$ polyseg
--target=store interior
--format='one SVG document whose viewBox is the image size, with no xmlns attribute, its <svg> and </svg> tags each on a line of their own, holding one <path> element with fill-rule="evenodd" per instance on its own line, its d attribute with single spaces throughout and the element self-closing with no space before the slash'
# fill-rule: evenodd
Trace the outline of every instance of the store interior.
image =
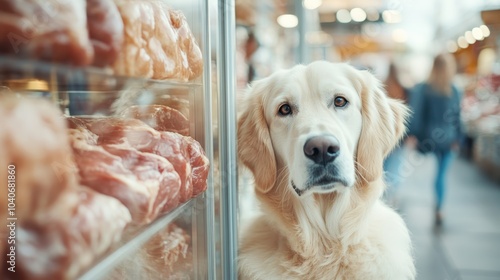
<svg viewBox="0 0 500 280">
<path fill-rule="evenodd" d="M 398 69 L 397 80 L 408 92 L 427 80 L 437 54 L 452 55 L 457 65 L 453 82 L 460 91 L 461 136 L 458 153 L 447 174 L 448 185 L 443 221 L 435 223 L 433 181 L 437 162 L 432 154 L 421 154 L 405 142 L 406 166 L 397 189 L 389 189 L 381 199 L 403 217 L 410 231 L 418 280 L 489 280 L 500 279 L 500 62 L 500 1 L 438 0 L 158 0 L 0 0 L 0 183 L 0 218 L 7 226 L 0 227 L 1 279 L 238 279 L 239 240 L 248 220 L 260 214 L 260 206 L 254 197 L 254 178 L 237 159 L 237 124 L 241 98 L 247 94 L 253 82 L 267 77 L 276 71 L 319 60 L 349 64 L 360 70 L 368 70 L 385 86 L 391 64 Z"/>
</svg>

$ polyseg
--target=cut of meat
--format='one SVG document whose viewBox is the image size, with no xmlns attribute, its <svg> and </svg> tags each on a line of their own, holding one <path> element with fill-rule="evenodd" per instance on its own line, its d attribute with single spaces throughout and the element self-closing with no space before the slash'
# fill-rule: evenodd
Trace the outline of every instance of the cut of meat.
<svg viewBox="0 0 500 280">
<path fill-rule="evenodd" d="M 16 243 L 16 257 L 17 263 L 15 279 L 63 279 L 74 278 L 87 266 L 119 240 L 124 229 L 131 219 L 129 211 L 117 199 L 99 194 L 86 187 L 81 187 L 78 183 L 78 170 L 73 157 L 64 120 L 57 107 L 43 100 L 25 98 L 21 99 L 6 97 L 1 97 L 0 102 L 0 162 L 15 164 L 16 176 L 16 206 L 15 212 L 17 220 Z M 87 134 L 81 140 L 90 143 L 97 141 L 95 135 Z M 1 230 L 0 235 L 4 236 L 4 226 Z"/>
<path fill-rule="evenodd" d="M 98 136 L 83 128 L 70 129 L 70 133 L 76 162 L 80 171 L 81 183 L 88 186 L 101 193 L 117 198 L 130 210 L 135 222 L 140 223 L 147 223 L 153 220 L 167 204 L 177 206 L 178 195 L 180 184 L 180 180 L 171 163 L 164 158 L 151 154 L 143 153 L 129 146 L 127 142 L 98 146 Z"/>
<path fill-rule="evenodd" d="M 189 121 L 185 116 L 178 111 L 169 107 L 162 105 L 145 105 L 139 106 L 132 106 L 124 110 L 121 114 L 121 117 L 138 119 L 142 121 L 153 128 L 158 131 L 166 131 L 175 132 L 185 136 L 189 135 L 189 130 L 190 126 Z"/>
<path fill-rule="evenodd" d="M 147 267 L 151 268 L 149 272 L 158 275 L 153 279 L 165 279 L 174 272 L 173 265 L 178 261 L 185 261 L 187 256 L 191 238 L 186 232 L 185 230 L 172 223 L 164 230 L 151 239 L 145 246 L 145 261 L 152 264 Z"/>
<path fill-rule="evenodd" d="M 94 50 L 94 56 L 93 65 L 100 67 L 112 65 L 116 59 L 124 41 L 124 29 L 122 20 L 119 12 L 113 0 L 87 0 L 87 18 L 90 41 Z"/>
<path fill-rule="evenodd" d="M 148 189 L 155 190 L 156 194 L 152 197 L 155 198 L 151 213 L 151 217 L 156 217 L 164 208 L 175 207 L 179 204 L 180 179 L 171 163 L 164 158 L 151 153 L 143 153 L 122 144 L 123 145 L 102 145 L 104 149 L 112 154 L 120 157 L 125 168 L 131 171 L 136 177 L 139 184 Z"/>
<path fill-rule="evenodd" d="M 178 196 L 178 201 L 183 203 L 206 189 L 209 167 L 209 163 L 200 144 L 193 139 L 173 132 L 158 132 L 139 120 L 109 117 L 103 118 L 74 118 L 67 118 L 71 127 L 81 127 L 78 129 L 87 129 L 96 137 L 86 137 L 94 140 L 84 143 L 92 145 L 91 149 L 84 145 L 81 151 L 75 151 L 77 161 L 84 184 L 92 186 L 105 187 L 102 183 L 96 183 L 103 180 L 92 176 L 104 176 L 110 183 L 117 182 L 117 178 L 137 178 L 134 182 L 144 182 L 136 174 L 135 167 L 127 165 L 128 158 L 133 153 L 138 153 L 132 156 L 136 164 L 141 154 L 160 156 L 172 165 L 180 180 Z M 176 206 L 176 200 L 169 197 L 160 213 L 167 211 Z M 112 168 L 116 168 L 115 162 L 119 162 L 120 169 L 112 169 L 117 174 L 122 174 L 118 177 L 104 173 Z M 99 149 L 96 155 L 84 154 L 83 151 L 87 152 Z M 96 160 L 91 157 L 105 157 L 92 165 Z M 130 179 L 120 179 L 119 182 L 130 183 Z M 170 193 L 177 193 L 175 189 L 166 191 Z M 94 178 L 96 182 L 88 182 L 89 178 Z M 88 169 L 89 174 L 81 170 L 83 168 Z M 105 162 L 108 166 L 97 167 Z M 143 183 L 142 188 L 148 185 Z M 124 186 L 115 186 L 119 189 Z M 133 216 L 135 211 L 131 209 Z M 136 152 L 130 151 L 135 148 Z M 125 204 L 129 204 L 120 199 Z M 159 189 L 160 193 L 164 190 Z"/>
<path fill-rule="evenodd" d="M 123 47 L 114 66 L 115 73 L 120 75 L 137 76 L 156 79 L 174 79 L 185 81 L 198 77 L 203 72 L 203 62 L 201 52 L 183 14 L 178 11 L 173 11 L 161 1 L 135 0 L 115 0 L 124 24 L 125 34 Z"/>
<path fill-rule="evenodd" d="M 0 52 L 12 54 L 25 58 L 31 58 L 82 66 L 90 64 L 93 58 L 93 49 L 88 36 L 86 10 L 86 0 L 26 0 L 22 1 L 16 0 L 0 0 Z"/>
<path fill-rule="evenodd" d="M 197 77 L 202 73 L 203 69 L 203 63 L 202 54 L 200 49 L 196 43 L 195 39 L 189 27 L 186 19 L 184 15 L 181 11 L 170 9 L 170 15 L 171 23 L 175 30 L 177 30 L 178 38 L 179 42 L 179 46 L 181 50 L 181 54 L 184 59 L 187 57 L 187 65 L 189 65 L 189 81 Z"/>
<path fill-rule="evenodd" d="M 109 117 L 68 117 L 68 124 L 70 128 L 81 127 L 89 130 L 98 136 L 98 145 L 111 144 L 121 144 L 127 142 L 133 147 L 137 149 L 138 147 L 147 146 L 152 139 L 160 137 L 158 132 L 139 120 L 133 119 L 125 119 Z"/>
<path fill-rule="evenodd" d="M 70 148 L 64 120 L 56 107 L 44 100 L 26 98 L 22 99 L 3 97 L 0 101 L 0 125 L 1 129 L 0 138 L 0 161 L 15 166 L 16 178 L 16 217 L 20 220 L 33 217 L 40 212 L 51 206 L 61 193 L 75 184 L 77 171 Z M 2 173 L 7 171 L 7 166 L 2 165 Z M 5 206 L 1 211 L 7 211 Z"/>
<path fill-rule="evenodd" d="M 135 175 L 129 170 L 124 167 L 120 157 L 112 155 L 101 147 L 95 145 L 92 141 L 98 138 L 94 136 L 89 136 L 91 132 L 81 129 L 70 129 L 70 137 L 76 162 L 79 170 L 80 178 L 80 183 L 89 187 L 99 192 L 116 198 L 124 204 L 129 210 L 136 222 L 146 222 L 151 221 L 150 213 L 154 202 L 150 190 L 142 186 L 137 180 Z"/>
<path fill-rule="evenodd" d="M 130 221 L 130 213 L 119 201 L 111 197 L 102 195 L 87 188 L 82 187 L 62 194 L 50 210 L 42 213 L 38 219 L 23 223 L 17 233 L 17 258 L 19 266 L 19 279 L 74 279 L 99 256 L 109 250 L 115 243 L 119 241 L 126 226 Z M 62 212 L 69 215 L 61 216 Z"/>
<path fill-rule="evenodd" d="M 190 249 L 191 237 L 184 229 L 172 223 L 152 238 L 134 255 L 127 259 L 106 278 L 110 280 L 135 279 L 162 280 L 160 279 L 189 279 L 192 274 L 193 257 Z"/>
<path fill-rule="evenodd" d="M 193 196 L 195 196 L 206 190 L 207 186 L 207 179 L 209 174 L 210 166 L 208 158 L 205 155 L 205 153 L 199 142 L 190 137 L 184 137 L 184 141 L 187 142 L 187 149 L 189 156 L 189 161 L 191 166 L 192 172 L 191 176 L 192 178 L 193 192 Z"/>
<path fill-rule="evenodd" d="M 147 146 L 143 146 L 139 148 L 140 151 L 156 154 L 165 158 L 172 163 L 181 180 L 180 196 L 179 200 L 182 203 L 192 198 L 193 191 L 191 173 L 191 168 L 187 156 L 185 143 L 182 135 L 176 133 L 162 132 L 159 138 L 154 138 Z"/>
</svg>

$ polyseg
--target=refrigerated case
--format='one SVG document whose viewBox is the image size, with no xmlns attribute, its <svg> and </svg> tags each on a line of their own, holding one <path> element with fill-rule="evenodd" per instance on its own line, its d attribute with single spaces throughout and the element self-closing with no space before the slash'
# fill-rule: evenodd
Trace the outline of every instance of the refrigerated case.
<svg viewBox="0 0 500 280">
<path fill-rule="evenodd" d="M 234 92 L 234 76 L 231 46 L 234 36 L 234 1 L 220 1 L 190 0 L 186 1 L 164 0 L 169 6 L 183 12 L 200 47 L 203 57 L 203 74 L 196 79 L 186 82 L 170 80 L 157 80 L 115 75 L 107 69 L 88 67 L 74 67 L 58 63 L 51 63 L 31 60 L 13 55 L 0 57 L 0 95 L 16 95 L 20 99 L 28 96 L 49 100 L 65 117 L 74 116 L 97 117 L 116 116 L 116 106 L 125 106 L 131 104 L 165 104 L 179 107 L 189 120 L 189 135 L 201 144 L 212 167 L 209 172 L 206 191 L 178 206 L 149 223 L 127 230 L 119 242 L 92 260 L 90 264 L 76 274 L 78 279 L 232 279 L 236 274 L 236 254 L 237 250 L 236 227 L 236 186 L 235 117 L 234 100 L 231 96 Z M 151 251 L 145 251 L 148 246 L 156 248 Z M 19 275 L 4 276 L 18 279 Z M 214 174 L 214 166 L 220 171 Z M 212 107 L 218 108 L 213 115 Z M 217 72 L 211 71 L 215 64 Z M 215 83 L 217 92 L 212 92 Z M 211 55 L 216 54 L 217 60 Z"/>
</svg>

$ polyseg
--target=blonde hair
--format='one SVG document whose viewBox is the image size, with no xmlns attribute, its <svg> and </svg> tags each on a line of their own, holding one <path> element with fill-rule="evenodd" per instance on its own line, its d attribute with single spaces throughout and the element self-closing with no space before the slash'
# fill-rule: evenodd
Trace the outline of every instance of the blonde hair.
<svg viewBox="0 0 500 280">
<path fill-rule="evenodd" d="M 441 94 L 445 95 L 450 96 L 452 92 L 452 84 L 453 78 L 456 73 L 456 62 L 454 57 L 450 54 L 440 54 L 435 57 L 433 64 L 432 70 L 428 80 L 429 85 L 436 91 Z"/>
</svg>

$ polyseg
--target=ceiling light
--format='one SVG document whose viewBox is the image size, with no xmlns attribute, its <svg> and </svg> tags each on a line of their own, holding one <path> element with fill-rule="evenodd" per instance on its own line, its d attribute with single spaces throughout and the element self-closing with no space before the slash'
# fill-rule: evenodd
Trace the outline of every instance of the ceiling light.
<svg viewBox="0 0 500 280">
<path fill-rule="evenodd" d="M 469 44 L 465 38 L 464 36 L 460 36 L 457 41 L 457 43 L 460 48 L 464 48 L 464 49 L 468 47 L 469 45 Z"/>
<path fill-rule="evenodd" d="M 282 14 L 284 15 L 280 15 L 277 19 L 278 24 L 283 27 L 286 28 L 292 28 L 297 26 L 298 24 L 298 19 L 295 15 L 289 14 Z"/>
<path fill-rule="evenodd" d="M 379 12 L 377 10 L 373 9 L 371 9 L 371 10 L 367 12 L 367 19 L 370 21 L 378 21 L 380 18 Z"/>
<path fill-rule="evenodd" d="M 477 41 L 476 40 L 473 36 L 472 32 L 471 31 L 467 31 L 466 33 L 465 31 L 465 37 L 466 41 L 470 44 L 473 44 Z"/>
<path fill-rule="evenodd" d="M 488 37 L 490 35 L 490 31 L 488 27 L 485 25 L 481 25 L 480 28 L 482 32 L 484 38 Z"/>
<path fill-rule="evenodd" d="M 322 3 L 322 0 L 304 0 L 303 3 L 304 8 L 311 10 L 314 10 L 320 7 Z"/>
<path fill-rule="evenodd" d="M 447 44 L 447 50 L 451 53 L 453 53 L 457 51 L 458 49 L 457 43 L 453 41 L 448 41 Z"/>
<path fill-rule="evenodd" d="M 363 9 L 359 8 L 355 8 L 350 11 L 350 16 L 351 16 L 353 21 L 358 22 L 362 22 L 367 18 L 367 14 L 366 13 Z"/>
<path fill-rule="evenodd" d="M 337 20 L 342 23 L 349 23 L 351 20 L 351 16 L 348 10 L 344 9 L 342 9 L 337 11 L 336 16 Z"/>
<path fill-rule="evenodd" d="M 382 14 L 382 16 L 383 20 L 387 23 L 397 23 L 401 21 L 401 15 L 399 11 L 395 10 L 385 10 Z"/>
<path fill-rule="evenodd" d="M 475 39 L 480 41 L 481 40 L 485 39 L 484 38 L 482 31 L 479 27 L 476 27 L 472 29 L 472 34 Z"/>
</svg>

